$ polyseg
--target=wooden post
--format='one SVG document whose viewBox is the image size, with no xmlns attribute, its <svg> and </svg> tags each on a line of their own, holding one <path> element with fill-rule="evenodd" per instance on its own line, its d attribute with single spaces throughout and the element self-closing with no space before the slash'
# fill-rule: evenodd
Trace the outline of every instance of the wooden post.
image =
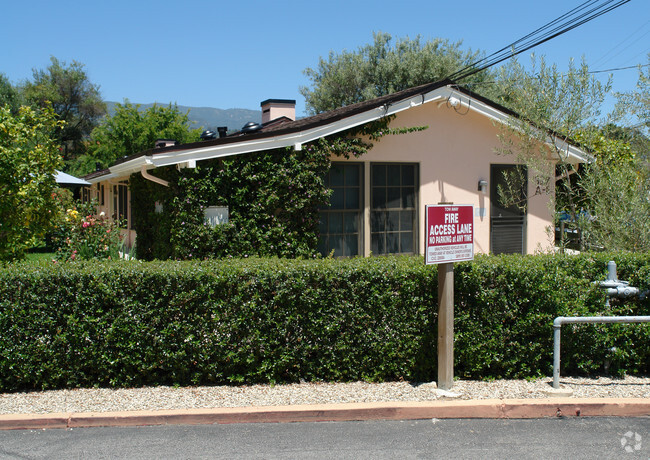
<svg viewBox="0 0 650 460">
<path fill-rule="evenodd" d="M 452 389 L 454 376 L 453 374 L 454 354 L 453 350 L 454 332 L 454 263 L 438 264 L 438 376 L 437 384 L 439 389 L 448 390 Z"/>
</svg>

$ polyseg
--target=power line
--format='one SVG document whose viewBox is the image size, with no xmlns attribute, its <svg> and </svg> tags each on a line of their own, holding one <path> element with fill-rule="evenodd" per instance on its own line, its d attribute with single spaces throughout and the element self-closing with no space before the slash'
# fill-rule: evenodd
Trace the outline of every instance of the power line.
<svg viewBox="0 0 650 460">
<path fill-rule="evenodd" d="M 623 40 L 613 47 L 607 52 L 601 56 L 598 60 L 593 63 L 597 66 L 602 63 L 603 65 L 612 59 L 609 56 L 613 53 L 619 48 L 623 46 L 630 40 L 639 32 L 649 24 L 650 24 L 650 21 L 648 21 L 641 26 Z M 631 43 L 623 48 L 623 51 L 627 49 L 631 46 L 637 42 L 650 32 L 649 30 Z"/>
<path fill-rule="evenodd" d="M 459 81 L 484 70 L 517 55 L 542 44 L 582 25 L 629 2 L 630 0 L 591 0 L 583 3 L 541 27 L 484 58 L 479 60 L 446 77 L 453 81 Z"/>
<path fill-rule="evenodd" d="M 608 69 L 590 71 L 586 72 L 589 74 L 593 74 L 611 72 L 649 67 L 650 67 L 650 64 L 646 64 L 642 65 L 638 65 L 623 67 Z M 464 86 L 471 87 L 476 86 L 496 84 L 500 82 L 497 80 L 492 80 L 488 81 L 476 81 L 478 82 L 465 83 Z M 513 80 L 508 80 L 509 82 L 514 83 L 520 82 L 524 80 L 518 79 Z M 570 73 L 562 73 L 557 76 L 564 77 L 570 75 Z M 535 77 L 540 75 L 536 74 Z"/>
<path fill-rule="evenodd" d="M 650 64 L 647 64 L 643 65 L 638 65 L 622 67 L 609 69 L 591 71 L 587 72 L 591 74 L 600 73 L 611 72 L 623 70 L 635 69 L 642 68 L 650 66 Z"/>
</svg>

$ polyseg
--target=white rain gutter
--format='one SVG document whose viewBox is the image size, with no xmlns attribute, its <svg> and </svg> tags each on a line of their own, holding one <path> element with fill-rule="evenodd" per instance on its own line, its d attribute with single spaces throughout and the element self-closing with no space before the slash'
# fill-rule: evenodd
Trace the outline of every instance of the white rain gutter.
<svg viewBox="0 0 650 460">
<path fill-rule="evenodd" d="M 166 187 L 169 187 L 169 182 L 161 178 L 151 175 L 147 170 L 147 164 L 143 165 L 142 164 L 140 171 L 143 178 L 147 180 L 151 181 Z"/>
</svg>

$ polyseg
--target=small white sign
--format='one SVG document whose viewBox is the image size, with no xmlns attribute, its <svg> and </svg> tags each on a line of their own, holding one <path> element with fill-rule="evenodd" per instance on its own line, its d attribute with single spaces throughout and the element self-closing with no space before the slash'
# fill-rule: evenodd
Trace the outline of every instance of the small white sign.
<svg viewBox="0 0 650 460">
<path fill-rule="evenodd" d="M 204 222 L 213 227 L 223 224 L 227 223 L 229 219 L 229 212 L 228 207 L 211 206 L 204 209 Z"/>
</svg>

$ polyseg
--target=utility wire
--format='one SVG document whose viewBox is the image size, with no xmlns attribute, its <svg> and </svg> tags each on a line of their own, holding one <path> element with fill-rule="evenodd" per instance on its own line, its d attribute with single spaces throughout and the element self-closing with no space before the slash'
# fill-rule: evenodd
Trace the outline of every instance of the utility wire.
<svg viewBox="0 0 650 460">
<path fill-rule="evenodd" d="M 574 29 L 631 1 L 632 0 L 599 0 L 591 0 L 583 3 L 534 31 L 493 53 L 471 64 L 446 77 L 453 81 L 459 81 L 486 69 L 548 41 Z"/>
<path fill-rule="evenodd" d="M 650 30 L 642 35 L 631 43 L 627 45 L 625 44 L 629 41 L 639 32 L 649 24 L 650 24 L 650 21 L 648 21 L 641 26 L 623 40 L 613 47 L 607 52 L 601 56 L 598 60 L 594 62 L 594 66 L 603 65 L 610 61 L 612 58 L 609 56 L 612 54 L 618 49 L 626 45 L 622 52 L 637 42 L 649 33 L 650 33 Z"/>
<path fill-rule="evenodd" d="M 611 72 L 625 70 L 642 68 L 650 66 L 650 64 L 646 64 L 642 65 L 638 65 L 630 66 L 615 68 L 601 70 L 589 71 L 588 73 L 592 74 L 599 73 Z"/>
</svg>

